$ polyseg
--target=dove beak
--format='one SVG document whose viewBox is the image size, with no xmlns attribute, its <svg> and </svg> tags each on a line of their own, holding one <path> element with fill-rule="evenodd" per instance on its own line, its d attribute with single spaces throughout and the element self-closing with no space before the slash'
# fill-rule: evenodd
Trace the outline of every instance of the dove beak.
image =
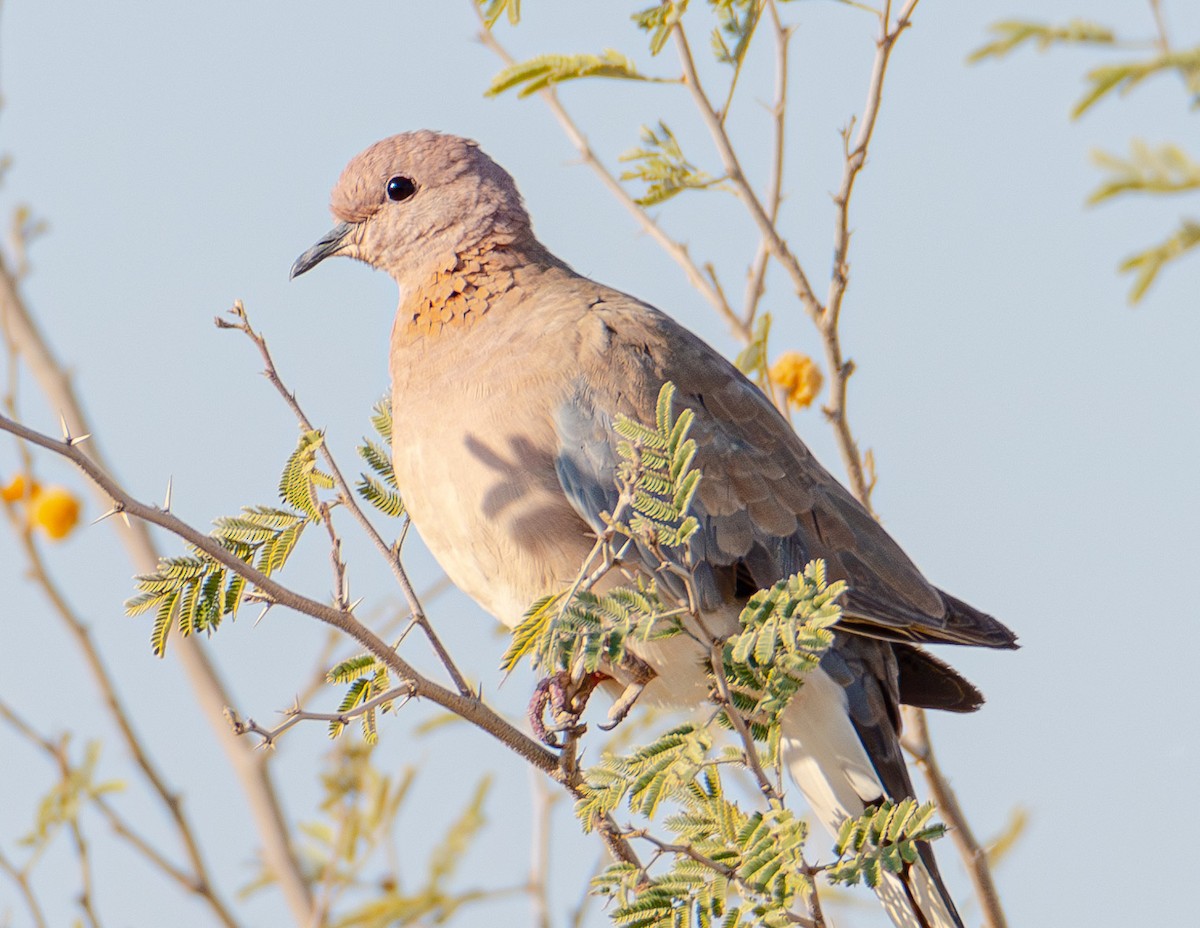
<svg viewBox="0 0 1200 928">
<path fill-rule="evenodd" d="M 344 222 L 335 226 L 310 248 L 297 258 L 290 271 L 290 279 L 294 279 L 314 267 L 326 258 L 343 253 L 343 247 L 346 243 L 351 233 L 356 227 L 354 223 Z"/>
</svg>

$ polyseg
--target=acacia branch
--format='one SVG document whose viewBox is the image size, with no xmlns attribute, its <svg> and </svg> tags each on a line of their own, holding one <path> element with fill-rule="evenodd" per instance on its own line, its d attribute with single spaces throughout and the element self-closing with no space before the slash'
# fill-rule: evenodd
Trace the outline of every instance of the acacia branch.
<svg viewBox="0 0 1200 928">
<path fill-rule="evenodd" d="M 475 696 L 465 696 L 436 684 L 421 674 L 351 613 L 311 599 L 281 585 L 250 565 L 240 560 L 210 536 L 202 533 L 171 513 L 133 498 L 70 440 L 57 440 L 0 415 L 0 429 L 68 459 L 113 501 L 113 513 L 123 513 L 166 529 L 251 583 L 271 605 L 278 604 L 316 619 L 349 635 L 382 662 L 410 687 L 412 696 L 425 698 L 459 716 L 491 735 L 520 756 L 565 786 L 576 798 L 580 797 L 583 778 L 578 770 L 564 771 L 557 756 L 520 731 Z M 636 862 L 637 856 L 620 835 L 615 823 L 609 818 L 601 824 L 601 832 L 611 852 L 619 859 Z"/>
<path fill-rule="evenodd" d="M 274 875 L 294 920 L 300 925 L 307 920 L 312 903 L 308 885 L 291 845 L 290 833 L 266 759 L 231 734 L 222 716 L 223 707 L 232 702 L 222 679 L 196 640 L 182 640 L 175 651 L 200 709 L 217 737 L 245 797 L 262 847 L 263 856 Z M 18 292 L 17 284 L 0 254 L 0 312 L 5 334 L 15 352 L 19 353 L 44 394 L 49 407 L 59 412 L 71 434 L 80 435 L 94 433 L 76 396 L 69 376 L 53 353 Z M 158 553 L 145 525 L 117 520 L 112 524 L 138 573 L 150 573 L 157 567 Z M 110 472 L 96 438 L 90 440 L 87 454 L 101 470 Z"/>
<path fill-rule="evenodd" d="M 742 742 L 743 753 L 762 794 L 770 803 L 782 806 L 783 798 L 767 776 L 759 758 L 757 746 L 745 721 L 734 705 L 732 695 L 724 669 L 724 654 L 722 645 L 714 642 L 710 649 L 710 662 L 726 716 L 730 721 Z M 808 899 L 809 917 L 808 923 L 814 928 L 824 928 L 825 922 L 814 875 L 815 871 L 807 862 L 801 850 L 798 854 L 802 867 L 812 882 L 810 895 Z"/>
<path fill-rule="evenodd" d="M 539 768 L 551 773 L 557 769 L 557 758 L 494 712 L 479 699 L 448 690 L 424 677 L 349 611 L 338 609 L 296 593 L 235 556 L 210 536 L 201 532 L 171 513 L 133 498 L 74 444 L 49 437 L 1 415 L 0 429 L 68 459 L 113 500 L 113 512 L 126 514 L 166 529 L 253 584 L 272 605 L 281 605 L 335 627 L 355 640 L 411 685 L 414 696 L 426 698 L 473 723 L 496 738 Z"/>
</svg>

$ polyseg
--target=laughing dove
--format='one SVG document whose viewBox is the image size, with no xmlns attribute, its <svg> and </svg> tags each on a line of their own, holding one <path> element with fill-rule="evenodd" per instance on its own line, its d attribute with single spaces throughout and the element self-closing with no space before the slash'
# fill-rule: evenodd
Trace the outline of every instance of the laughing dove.
<svg viewBox="0 0 1200 928">
<path fill-rule="evenodd" d="M 691 510 L 702 527 L 689 543 L 705 626 L 729 635 L 748 596 L 824 558 L 829 576 L 849 583 L 834 643 L 786 711 L 782 723 L 785 764 L 819 820 L 831 831 L 882 798 L 901 799 L 914 794 L 898 742 L 900 704 L 970 712 L 983 702 L 978 690 L 919 645 L 934 642 L 1015 648 L 1015 637 L 1004 625 L 932 585 L 864 508 L 819 464 L 765 395 L 714 349 L 654 307 L 576 274 L 537 240 L 513 179 L 468 139 L 419 130 L 380 141 L 350 161 L 331 195 L 338 225 L 294 263 L 293 278 L 333 255 L 349 256 L 389 273 L 399 284 L 400 302 L 390 342 L 395 475 L 412 521 L 452 581 L 507 626 L 514 627 L 537 598 L 562 591 L 575 578 L 616 499 L 618 457 L 613 422 L 620 414 L 653 425 L 660 388 L 668 380 L 676 385 L 676 408 L 693 410 L 696 462 L 703 476 Z M 702 652 L 687 635 L 637 645 L 637 654 L 655 674 L 641 698 L 674 707 L 702 705 L 709 693 Z M 890 874 L 878 891 L 895 924 L 904 928 L 962 926 L 927 847 L 903 880 Z M 623 684 L 623 667 L 609 672 Z"/>
</svg>

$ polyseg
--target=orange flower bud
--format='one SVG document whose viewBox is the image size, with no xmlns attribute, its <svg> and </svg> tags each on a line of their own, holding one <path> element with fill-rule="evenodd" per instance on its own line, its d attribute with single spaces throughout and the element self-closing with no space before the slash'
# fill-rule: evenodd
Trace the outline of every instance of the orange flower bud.
<svg viewBox="0 0 1200 928">
<path fill-rule="evenodd" d="M 799 407 L 809 407 L 819 394 L 823 383 L 823 376 L 819 368 L 811 358 L 801 353 L 792 351 L 783 354 L 769 370 L 771 381 L 783 388 L 790 404 Z"/>
</svg>

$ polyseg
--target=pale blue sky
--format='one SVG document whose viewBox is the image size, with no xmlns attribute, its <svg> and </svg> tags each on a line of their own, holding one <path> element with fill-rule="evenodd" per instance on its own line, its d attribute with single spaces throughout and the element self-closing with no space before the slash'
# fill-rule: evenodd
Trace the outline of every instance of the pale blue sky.
<svg viewBox="0 0 1200 928">
<path fill-rule="evenodd" d="M 1197 146 L 1197 121 L 1176 81 L 1160 78 L 1070 124 L 1082 72 L 1103 56 L 1066 51 L 968 67 L 963 60 L 996 18 L 1086 16 L 1143 36 L 1150 29 L 1146 3 L 1012 0 L 989 5 L 924 1 L 895 55 L 871 160 L 855 195 L 852 281 L 843 317 L 845 346 L 860 368 L 851 385 L 850 418 L 880 471 L 875 503 L 889 529 L 934 581 L 1010 623 L 1025 644 L 1017 654 L 944 651 L 990 698 L 976 716 L 935 718 L 937 746 L 979 834 L 994 835 L 1015 805 L 1030 811 L 1029 832 L 996 874 L 1013 925 L 1185 925 L 1198 856 L 1188 840 L 1200 827 L 1192 796 L 1199 760 L 1196 594 L 1200 399 L 1200 259 L 1174 267 L 1135 311 L 1114 268 L 1125 254 L 1164 235 L 1185 211 L 1183 202 L 1122 202 L 1088 210 L 1092 146 L 1123 151 L 1130 136 Z M 656 303 L 730 353 L 737 349 L 711 311 L 583 166 L 540 101 L 481 96 L 498 62 L 476 41 L 468 2 L 116 3 L 10 0 L 0 22 L 1 149 L 14 160 L 0 191 L 0 212 L 25 202 L 52 227 L 34 246 L 25 296 L 67 364 L 126 487 L 155 500 L 173 475 L 175 512 L 199 525 L 251 502 L 269 502 L 295 429 L 243 339 L 214 330 L 210 319 L 240 298 L 271 342 L 280 368 L 347 467 L 386 379 L 385 344 L 396 296 L 391 281 L 351 262 L 332 262 L 289 284 L 290 262 L 328 228 L 327 195 L 346 159 L 379 137 L 423 126 L 473 136 L 517 178 L 543 241 L 578 270 Z M 175 662 L 151 658 L 148 621 L 122 617 L 130 567 L 106 525 L 82 531 L 49 555 L 75 604 L 92 623 L 168 773 L 200 818 L 226 892 L 240 885 L 254 849 L 243 808 L 208 732 L 194 717 Z M 838 128 L 861 107 L 873 45 L 870 17 L 829 1 L 786 4 L 797 34 L 784 232 L 824 291 L 840 162 Z M 389 764 L 428 763 L 401 823 L 403 860 L 417 874 L 429 842 L 483 769 L 497 770 L 490 832 L 466 863 L 490 886 L 524 878 L 528 775 L 501 747 L 463 727 L 418 741 L 408 734 L 427 709 L 385 723 L 383 756 Z M 125 777 L 130 769 L 82 678 L 82 666 L 23 573 L 15 543 L 0 532 L 0 694 L 44 729 L 108 739 L 104 774 Z M 281 613 L 224 628 L 211 644 L 244 712 L 267 720 L 305 681 L 321 634 L 310 620 Z M 696 162 L 715 171 L 717 162 L 680 89 L 587 82 L 562 91 L 599 151 L 610 159 L 636 142 L 639 125 L 667 116 Z M 675 74 L 674 59 L 650 62 L 625 16 L 641 4 L 526 2 L 523 26 L 499 31 L 516 55 L 619 47 L 657 73 Z M 686 196 L 657 210 L 664 225 L 717 267 L 735 293 L 757 237 L 730 197 Z M 119 848 L 99 860 L 98 893 L 112 924 L 203 923 L 195 904 L 148 881 L 142 863 Z M 520 674 L 496 694 L 501 640 L 475 606 L 454 593 L 430 609 L 452 649 L 501 706 L 519 713 L 532 683 Z M 0 845 L 11 851 L 48 771 L 42 760 L 0 728 Z M 311 818 L 314 766 L 327 744 L 316 724 L 287 735 L 278 761 L 292 815 Z M 757 180 L 767 162 L 768 58 L 749 69 L 732 124 Z M 574 836 L 563 810 L 554 873 L 562 915 L 593 863 L 597 845 Z M 773 276 L 774 347 L 819 352 L 816 340 L 781 280 Z M 399 598 L 365 546 L 351 547 L 354 590 L 380 613 Z M 40 886 L 59 925 L 73 912 L 52 881 L 74 875 L 65 842 L 44 863 Z M 330 585 L 317 545 L 287 578 L 320 599 Z M 1200 8 L 1167 0 L 1168 19 L 1181 44 L 1200 38 Z M 797 421 L 817 455 L 838 470 L 833 438 L 816 412 Z M 280 901 L 268 892 L 246 906 L 248 926 L 285 923 Z M 54 431 L 57 418 L 26 384 L 21 405 L 28 423 Z M 495 910 L 490 924 L 525 924 L 524 902 Z M 961 898 L 965 882 L 948 841 L 939 853 Z M 0 911 L 26 923 L 9 884 L 0 881 Z M 39 457 L 46 479 L 80 485 L 64 465 Z M 424 584 L 437 574 L 417 543 L 408 558 Z M 13 446 L 0 441 L 0 475 L 16 468 Z"/>
</svg>

